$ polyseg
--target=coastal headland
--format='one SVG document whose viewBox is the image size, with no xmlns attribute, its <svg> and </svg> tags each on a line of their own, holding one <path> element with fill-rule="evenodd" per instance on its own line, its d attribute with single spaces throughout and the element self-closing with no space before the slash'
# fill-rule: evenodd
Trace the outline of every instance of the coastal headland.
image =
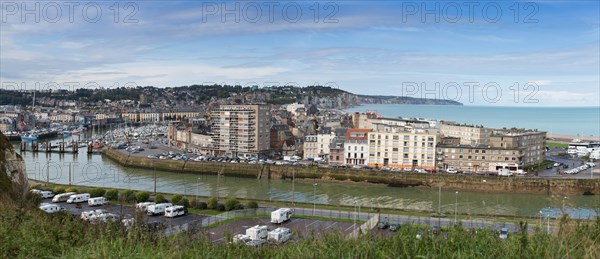
<svg viewBox="0 0 600 259">
<path fill-rule="evenodd" d="M 600 179 L 557 179 L 533 177 L 510 177 L 437 174 L 426 174 L 402 172 L 388 172 L 369 170 L 359 170 L 344 168 L 324 168 L 316 166 L 299 167 L 264 164 L 236 164 L 212 162 L 203 162 L 172 160 L 162 160 L 130 155 L 114 149 L 109 149 L 104 152 L 104 156 L 123 166 L 135 168 L 183 173 L 215 175 L 219 174 L 229 177 L 238 177 L 264 179 L 298 179 L 322 182 L 346 182 L 350 184 L 380 184 L 395 187 L 408 187 L 430 189 L 451 189 L 484 192 L 553 194 L 568 195 L 600 195 Z"/>
</svg>

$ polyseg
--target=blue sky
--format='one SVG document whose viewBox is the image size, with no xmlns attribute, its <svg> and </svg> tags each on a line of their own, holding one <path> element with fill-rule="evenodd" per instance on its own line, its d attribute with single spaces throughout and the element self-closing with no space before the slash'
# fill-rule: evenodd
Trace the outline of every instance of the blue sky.
<svg viewBox="0 0 600 259">
<path fill-rule="evenodd" d="M 598 1 L 552 1 L 452 2 L 444 1 L 410 2 L 387 1 L 287 2 L 230 1 L 226 2 L 186 2 L 164 1 L 134 2 L 129 7 L 122 1 L 115 7 L 115 1 L 79 2 L 73 8 L 73 15 L 69 15 L 69 6 L 59 2 L 40 2 L 2 2 L 0 53 L 0 79 L 4 88 L 11 88 L 16 84 L 30 89 L 36 87 L 68 88 L 75 83 L 87 88 L 132 85 L 149 85 L 164 87 L 208 83 L 220 83 L 263 86 L 293 84 L 302 86 L 315 84 L 335 86 L 356 93 L 454 99 L 472 105 L 548 106 L 600 106 L 600 9 Z M 36 3 L 40 6 L 32 15 L 23 10 L 35 10 Z M 102 16 L 96 16 L 95 9 L 102 10 Z"/>
</svg>

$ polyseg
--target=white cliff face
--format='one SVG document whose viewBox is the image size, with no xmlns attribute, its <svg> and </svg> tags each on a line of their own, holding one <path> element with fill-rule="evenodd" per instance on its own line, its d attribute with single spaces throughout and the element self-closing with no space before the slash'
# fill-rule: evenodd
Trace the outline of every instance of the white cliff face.
<svg viewBox="0 0 600 259">
<path fill-rule="evenodd" d="M 25 169 L 25 165 L 21 156 L 15 152 L 12 146 L 6 137 L 0 132 L 0 186 L 2 189 L 0 192 L 5 191 L 11 191 L 13 195 L 16 194 L 21 194 L 17 196 L 25 197 L 29 187 Z"/>
</svg>

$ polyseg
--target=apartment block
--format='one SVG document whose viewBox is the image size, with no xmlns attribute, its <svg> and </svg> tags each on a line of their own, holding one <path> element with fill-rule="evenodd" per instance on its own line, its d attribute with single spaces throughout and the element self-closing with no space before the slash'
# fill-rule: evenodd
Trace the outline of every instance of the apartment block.
<svg viewBox="0 0 600 259">
<path fill-rule="evenodd" d="M 380 130 L 368 133 L 369 156 L 368 165 L 373 167 L 408 168 L 414 169 L 419 168 L 427 170 L 435 170 L 435 155 L 437 139 L 437 135 L 435 131 L 423 130 L 421 129 L 417 130 L 401 126 L 381 125 L 379 126 L 375 125 L 373 127 Z"/>
<path fill-rule="evenodd" d="M 222 105 L 217 109 L 211 113 L 212 121 L 212 133 L 213 145 L 216 153 L 229 156 L 251 155 L 268 152 L 270 147 L 270 120 L 271 114 L 269 105 L 264 105 L 257 104 L 253 105 Z"/>
<path fill-rule="evenodd" d="M 460 144 L 465 145 L 489 145 L 490 136 L 492 133 L 492 129 L 481 126 L 472 125 L 458 124 L 450 122 L 442 122 L 440 128 L 440 132 L 443 136 L 448 137 L 453 137 L 460 138 Z"/>
<path fill-rule="evenodd" d="M 437 170 L 443 170 L 451 167 L 465 172 L 478 173 L 496 173 L 500 169 L 505 168 L 514 173 L 529 165 L 533 165 L 544 161 L 545 155 L 545 142 L 546 132 L 528 131 L 502 131 L 493 132 L 489 138 L 489 144 L 471 145 L 444 143 L 438 145 L 436 154 L 437 166 Z"/>
<path fill-rule="evenodd" d="M 317 135 L 308 135 L 304 137 L 303 150 L 303 158 L 306 160 L 314 159 L 319 157 L 319 154 L 317 146 Z"/>
<path fill-rule="evenodd" d="M 346 131 L 344 146 L 345 158 L 345 163 L 351 165 L 367 165 L 369 157 L 369 150 L 368 133 L 372 130 L 368 129 L 361 129 L 353 128 Z"/>
</svg>

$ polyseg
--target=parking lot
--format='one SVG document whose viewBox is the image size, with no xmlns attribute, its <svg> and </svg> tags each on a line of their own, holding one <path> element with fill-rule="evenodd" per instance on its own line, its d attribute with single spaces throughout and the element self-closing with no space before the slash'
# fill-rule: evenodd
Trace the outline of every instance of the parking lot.
<svg viewBox="0 0 600 259">
<path fill-rule="evenodd" d="M 108 212 L 114 214 L 123 219 L 132 218 L 135 216 L 135 208 L 131 205 L 107 204 L 100 206 L 90 206 L 86 203 L 79 203 L 80 207 L 76 204 L 69 204 L 65 202 L 56 203 L 69 212 L 78 217 L 80 216 L 82 212 L 100 209 L 106 210 Z M 162 216 L 149 216 L 142 213 L 141 215 L 146 223 L 158 222 L 162 223 L 167 229 L 167 233 L 171 233 L 170 229 L 174 229 L 178 231 L 185 230 L 200 224 L 202 219 L 207 218 L 208 216 L 193 214 L 189 214 L 173 218 L 169 218 Z M 42 200 L 42 203 L 52 203 L 52 198 Z"/>
<path fill-rule="evenodd" d="M 279 227 L 285 227 L 290 229 L 293 234 L 292 239 L 305 238 L 311 235 L 317 237 L 324 234 L 337 232 L 343 235 L 349 235 L 354 229 L 354 223 L 318 220 L 311 219 L 297 218 L 292 217 L 292 219 L 281 224 L 270 224 L 270 218 L 266 217 L 264 218 L 242 219 L 213 228 L 208 230 L 206 234 L 212 242 L 217 243 L 226 242 L 226 233 L 233 235 L 238 234 L 244 234 L 247 228 L 257 225 L 267 225 L 269 230 L 272 230 Z M 358 229 L 359 225 L 357 222 L 356 226 Z"/>
</svg>

